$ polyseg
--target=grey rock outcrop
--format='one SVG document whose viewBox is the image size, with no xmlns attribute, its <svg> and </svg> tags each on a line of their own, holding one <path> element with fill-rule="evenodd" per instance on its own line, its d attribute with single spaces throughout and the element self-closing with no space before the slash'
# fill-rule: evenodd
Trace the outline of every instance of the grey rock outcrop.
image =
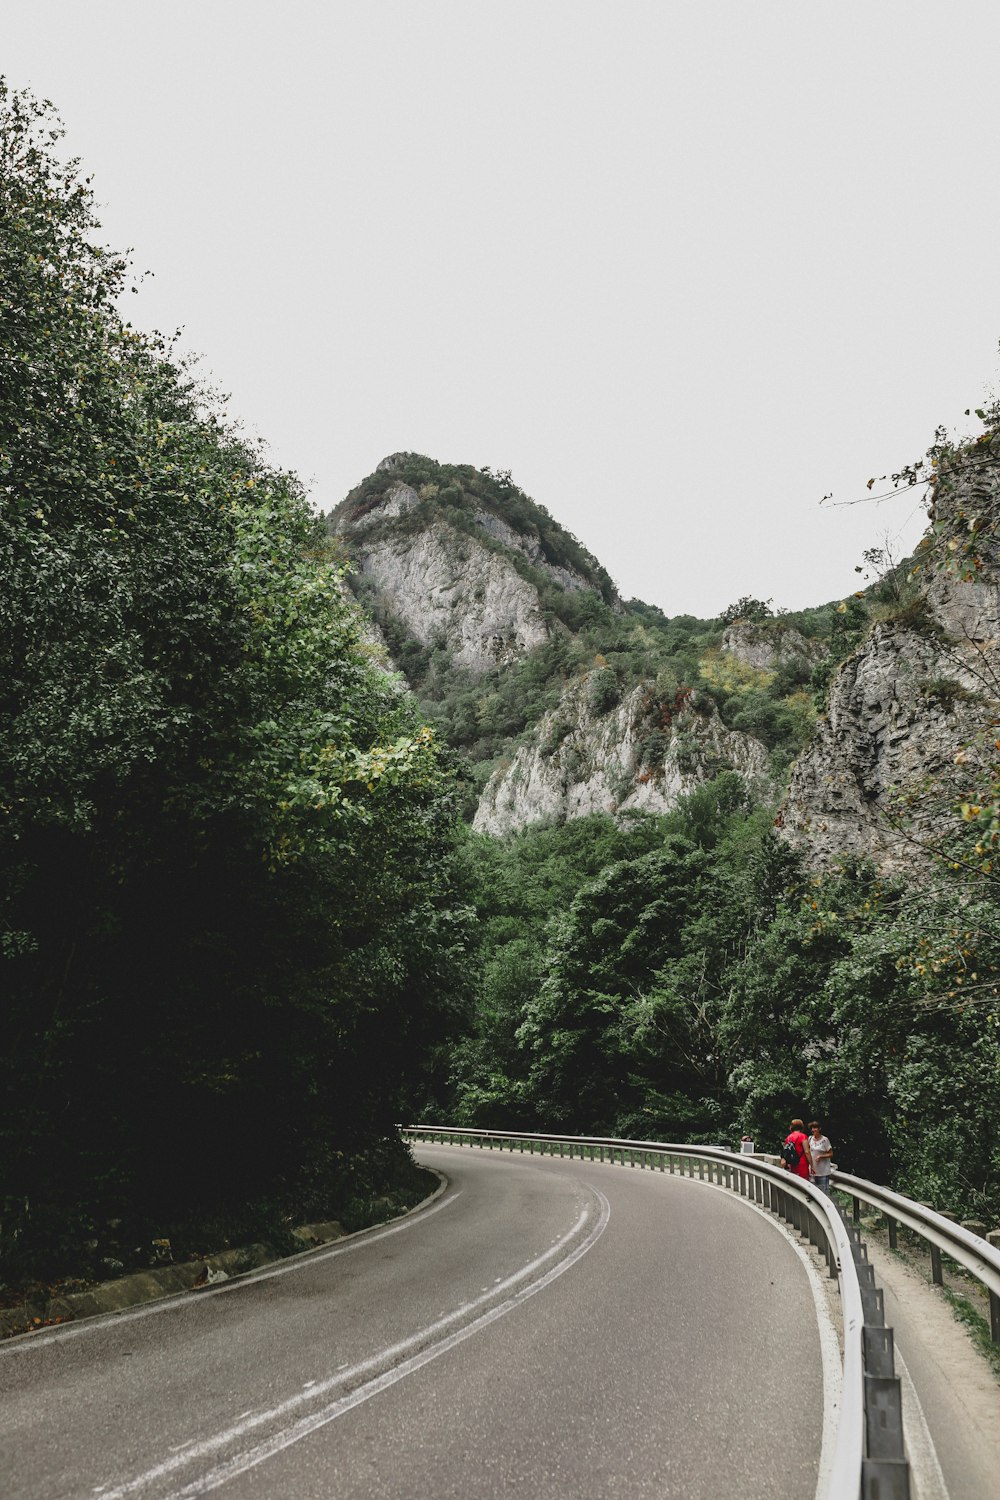
<svg viewBox="0 0 1000 1500">
<path fill-rule="evenodd" d="M 384 521 L 398 518 L 419 505 L 419 496 L 413 488 L 405 483 L 399 482 L 392 486 L 381 499 L 377 506 L 355 518 L 350 524 L 350 531 L 355 535 L 366 531 Z M 342 522 L 340 530 L 344 531 L 348 529 Z"/>
<path fill-rule="evenodd" d="M 436 485 L 419 491 L 399 478 L 377 497 L 340 510 L 335 525 L 354 562 L 359 585 L 421 645 L 445 650 L 453 667 L 478 675 L 516 661 L 549 638 L 550 630 L 535 583 L 525 573 L 524 562 L 565 590 L 596 590 L 583 574 L 548 560 L 537 536 L 516 529 L 501 516 L 478 504 L 467 516 L 482 532 L 482 542 L 472 528 L 451 524 L 446 515 L 432 509 L 422 518 L 411 514 L 437 493 Z M 403 452 L 381 461 L 377 471 L 392 472 L 414 456 Z"/>
<path fill-rule="evenodd" d="M 736 769 L 753 782 L 766 784 L 768 757 L 763 745 L 753 737 L 724 727 L 711 702 L 701 711 L 685 705 L 666 723 L 647 685 L 639 685 L 608 712 L 597 713 L 591 703 L 591 675 L 569 683 L 557 707 L 544 716 L 532 741 L 519 747 L 510 762 L 497 768 L 483 791 L 473 824 L 478 831 L 499 835 L 536 821 L 560 822 L 594 812 L 621 813 L 632 811 L 663 813 L 676 806 L 679 798 L 724 769 Z"/>
<path fill-rule="evenodd" d="M 831 682 L 827 714 L 820 719 L 814 741 L 796 762 L 782 816 L 785 837 L 817 868 L 827 867 L 843 855 L 870 856 L 881 871 L 919 878 L 929 863 L 928 849 L 953 822 L 953 801 L 963 795 L 967 749 L 1000 714 L 1000 571 L 991 529 L 978 553 L 979 568 L 961 565 L 971 517 L 988 518 L 991 528 L 1000 513 L 1000 490 L 993 465 L 959 468 L 937 489 L 930 518 L 935 525 L 921 550 L 924 590 L 892 619 L 875 625 L 868 639 L 836 672 Z"/>
<path fill-rule="evenodd" d="M 905 627 L 877 624 L 866 644 L 840 668 L 831 685 L 828 713 L 819 721 L 815 739 L 795 765 L 782 818 L 786 838 L 804 850 L 810 863 L 825 868 L 841 855 L 869 856 L 883 872 L 906 872 L 918 859 L 920 841 L 930 835 L 942 809 L 930 789 L 944 786 L 952 776 L 956 755 L 983 724 L 986 706 L 977 662 L 964 660 L 961 651 Z M 899 800 L 908 794 L 912 801 L 904 809 Z"/>
<path fill-rule="evenodd" d="M 536 590 L 502 553 L 477 546 L 474 539 L 438 520 L 426 529 L 404 534 L 390 532 L 353 548 L 360 578 L 386 601 L 390 613 L 402 622 L 411 636 L 424 646 L 440 646 L 447 651 L 453 666 L 478 674 L 517 659 L 548 638 L 549 628 L 543 616 Z M 406 499 L 395 488 L 386 499 L 389 504 L 406 505 Z"/>
<path fill-rule="evenodd" d="M 487 535 L 511 549 L 520 553 L 535 567 L 546 574 L 562 587 L 571 590 L 593 590 L 591 584 L 580 574 L 571 569 L 551 563 L 545 556 L 540 544 L 535 538 L 516 531 L 500 517 L 482 508 L 477 508 L 474 517 L 477 523 Z"/>
<path fill-rule="evenodd" d="M 794 627 L 781 624 L 780 619 L 763 622 L 737 620 L 727 627 L 722 636 L 721 650 L 747 665 L 759 670 L 773 672 L 785 664 L 800 663 L 811 669 L 825 653 L 824 643 L 806 638 Z"/>
</svg>

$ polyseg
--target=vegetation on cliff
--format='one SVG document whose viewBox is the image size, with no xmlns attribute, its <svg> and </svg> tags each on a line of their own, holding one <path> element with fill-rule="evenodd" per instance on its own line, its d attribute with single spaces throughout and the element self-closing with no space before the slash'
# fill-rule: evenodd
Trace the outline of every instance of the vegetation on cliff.
<svg viewBox="0 0 1000 1500">
<path fill-rule="evenodd" d="M 550 637 L 542 644 L 484 677 L 456 667 L 446 643 L 418 642 L 393 611 L 391 598 L 380 593 L 361 570 L 348 576 L 361 603 L 378 624 L 393 659 L 417 697 L 424 714 L 447 743 L 462 753 L 471 767 L 473 799 L 495 767 L 519 741 L 533 736 L 542 717 L 556 707 L 568 681 L 589 673 L 606 711 L 640 683 L 650 695 L 650 754 L 679 701 L 714 701 L 725 725 L 754 735 L 768 748 L 777 779 L 810 736 L 815 715 L 812 680 L 814 660 L 792 652 L 771 670 L 741 670 L 739 662 L 719 660 L 724 627 L 736 619 L 752 619 L 765 640 L 796 630 L 817 643 L 816 661 L 823 657 L 821 642 L 841 643 L 837 606 L 777 615 L 768 601 L 741 599 L 718 621 L 667 615 L 637 599 L 621 604 L 606 572 L 581 545 L 505 475 L 437 463 L 418 454 L 395 455 L 359 485 L 327 518 L 328 528 L 342 537 L 349 556 L 389 537 L 404 540 L 442 521 L 486 551 L 499 552 L 536 591 Z M 379 508 L 401 483 L 418 498 L 400 513 Z M 588 587 L 571 587 L 541 563 L 570 571 Z M 507 531 L 494 536 L 480 524 L 484 512 L 496 518 Z M 511 537 L 527 540 L 531 557 L 511 543 Z"/>
<path fill-rule="evenodd" d="M 969 740 L 953 710 L 975 695 L 947 672 L 928 679 L 922 694 L 947 753 L 935 772 L 909 787 L 887 788 L 880 816 L 909 842 L 916 879 L 883 879 L 865 858 L 842 857 L 823 875 L 810 868 L 808 839 L 793 852 L 731 774 L 701 788 L 665 818 L 635 818 L 618 827 L 599 817 L 474 844 L 470 859 L 482 872 L 474 1032 L 455 1054 L 450 1093 L 442 1107 L 469 1122 L 665 1138 L 733 1141 L 746 1129 L 764 1148 L 778 1145 L 793 1114 L 824 1119 L 840 1165 L 963 1216 L 1000 1219 L 1000 1153 L 991 1124 L 1000 1103 L 1000 911 L 996 851 L 1000 830 L 995 641 L 1000 413 L 999 409 L 979 413 L 986 432 L 964 443 L 934 444 L 931 528 L 915 559 L 895 560 L 885 547 L 868 549 L 857 593 L 824 611 L 827 651 L 813 669 L 812 685 L 821 711 L 840 662 L 864 652 L 873 627 L 915 634 L 974 684 L 980 728 Z M 703 649 L 698 664 L 717 689 L 730 681 L 755 692 L 754 675 Z M 768 602 L 743 599 L 724 622 L 780 632 Z M 815 613 L 796 622 L 804 633 L 817 635 Z M 896 480 L 916 484 L 922 471 L 913 466 Z"/>
</svg>

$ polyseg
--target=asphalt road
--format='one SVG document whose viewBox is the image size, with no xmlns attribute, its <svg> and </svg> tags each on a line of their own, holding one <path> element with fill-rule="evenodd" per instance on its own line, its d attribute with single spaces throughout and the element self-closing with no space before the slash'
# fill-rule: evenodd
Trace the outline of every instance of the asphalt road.
<svg viewBox="0 0 1000 1500">
<path fill-rule="evenodd" d="M 627 1168 L 424 1146 L 416 1154 L 449 1177 L 448 1190 L 420 1214 L 228 1285 L 13 1342 L 0 1349 L 0 1495 L 6 1500 L 186 1500 L 216 1492 L 225 1500 L 470 1500 L 522 1494 L 532 1500 L 669 1497 L 685 1500 L 814 1500 L 820 1454 L 824 1392 L 817 1308 L 803 1261 L 780 1232 L 747 1204 L 703 1183 Z"/>
</svg>

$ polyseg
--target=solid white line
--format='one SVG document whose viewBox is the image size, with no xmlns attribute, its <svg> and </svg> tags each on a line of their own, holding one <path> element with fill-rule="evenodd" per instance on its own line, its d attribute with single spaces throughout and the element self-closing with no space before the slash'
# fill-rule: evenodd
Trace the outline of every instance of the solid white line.
<svg viewBox="0 0 1000 1500">
<path fill-rule="evenodd" d="M 46 1334 L 22 1334 L 0 1346 L 0 1358 L 19 1354 L 63 1340 L 84 1335 L 106 1327 L 145 1318 L 168 1310 L 189 1299 L 201 1302 L 237 1291 L 250 1284 L 278 1277 L 316 1266 L 330 1259 L 359 1250 L 375 1242 L 423 1223 L 429 1217 L 454 1203 L 463 1190 L 459 1189 L 424 1209 L 413 1210 L 379 1229 L 357 1231 L 327 1247 L 301 1251 L 283 1260 L 240 1275 L 213 1286 L 170 1294 L 122 1311 L 89 1316 L 77 1323 L 63 1325 Z"/>
<path fill-rule="evenodd" d="M 754 1201 L 720 1185 L 706 1180 L 703 1185 L 725 1194 L 729 1200 L 745 1204 L 783 1235 L 796 1253 L 806 1269 L 816 1309 L 823 1376 L 823 1420 L 821 1448 L 815 1495 L 815 1500 L 839 1500 L 829 1496 L 829 1477 L 835 1442 L 837 1421 L 842 1399 L 842 1359 L 837 1332 L 832 1320 L 821 1275 L 812 1259 L 798 1238 L 781 1220 Z"/>
<path fill-rule="evenodd" d="M 841 1404 L 842 1358 L 835 1328 L 830 1320 L 821 1274 L 799 1239 L 782 1221 L 754 1202 L 715 1183 L 706 1184 L 746 1204 L 779 1230 L 793 1247 L 807 1269 L 817 1309 L 824 1377 L 824 1423 L 816 1500 L 828 1500 L 829 1471 L 835 1435 L 834 1415 Z M 904 1441 L 910 1465 L 913 1494 L 921 1500 L 951 1500 L 927 1420 L 915 1386 L 907 1366 L 897 1346 L 895 1350 L 895 1365 L 901 1381 L 904 1409 Z"/>
<path fill-rule="evenodd" d="M 597 1221 L 581 1244 L 537 1279 L 519 1289 L 503 1302 L 449 1333 L 450 1326 L 468 1317 L 499 1291 L 508 1290 L 559 1255 L 586 1224 L 590 1209 L 583 1209 L 573 1226 L 547 1251 L 495 1287 L 392 1346 L 317 1385 L 307 1393 L 300 1392 L 282 1402 L 193 1445 L 186 1453 L 167 1460 L 107 1492 L 103 1500 L 125 1500 L 194 1460 L 208 1457 L 266 1424 L 289 1417 L 308 1400 L 314 1399 L 392 1360 L 394 1365 L 320 1410 L 298 1418 L 263 1441 L 229 1459 L 168 1496 L 170 1500 L 192 1500 L 267 1459 L 385 1389 L 495 1321 L 561 1276 L 593 1246 L 603 1233 L 610 1216 L 609 1202 L 598 1189 L 591 1188 L 600 1205 Z M 407 1357 L 407 1351 L 417 1348 L 419 1352 Z"/>
</svg>

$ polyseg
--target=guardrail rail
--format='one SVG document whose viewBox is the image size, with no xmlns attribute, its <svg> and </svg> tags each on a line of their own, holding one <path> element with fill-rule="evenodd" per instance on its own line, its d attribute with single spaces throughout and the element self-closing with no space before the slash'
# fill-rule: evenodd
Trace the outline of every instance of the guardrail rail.
<svg viewBox="0 0 1000 1500">
<path fill-rule="evenodd" d="M 900 1381 L 895 1373 L 893 1331 L 885 1326 L 883 1292 L 877 1287 L 857 1220 L 848 1223 L 833 1200 L 804 1180 L 762 1158 L 734 1153 L 730 1148 L 608 1138 L 481 1130 L 421 1124 L 402 1128 L 403 1139 L 469 1146 L 473 1148 L 575 1158 L 688 1176 L 725 1187 L 784 1219 L 819 1251 L 839 1286 L 843 1329 L 842 1395 L 826 1488 L 827 1500 L 910 1500 L 909 1467 L 904 1451 Z M 837 1172 L 838 1187 L 857 1181 Z"/>
<path fill-rule="evenodd" d="M 942 1254 L 946 1255 L 980 1281 L 988 1293 L 992 1341 L 1000 1345 L 1000 1249 L 982 1236 L 925 1204 L 915 1202 L 869 1181 L 836 1170 L 831 1174 L 833 1186 L 852 1198 L 852 1223 L 859 1224 L 861 1201 L 875 1208 L 885 1217 L 890 1248 L 896 1249 L 899 1224 L 904 1225 L 927 1243 L 930 1254 L 932 1282 L 943 1285 Z"/>
</svg>

